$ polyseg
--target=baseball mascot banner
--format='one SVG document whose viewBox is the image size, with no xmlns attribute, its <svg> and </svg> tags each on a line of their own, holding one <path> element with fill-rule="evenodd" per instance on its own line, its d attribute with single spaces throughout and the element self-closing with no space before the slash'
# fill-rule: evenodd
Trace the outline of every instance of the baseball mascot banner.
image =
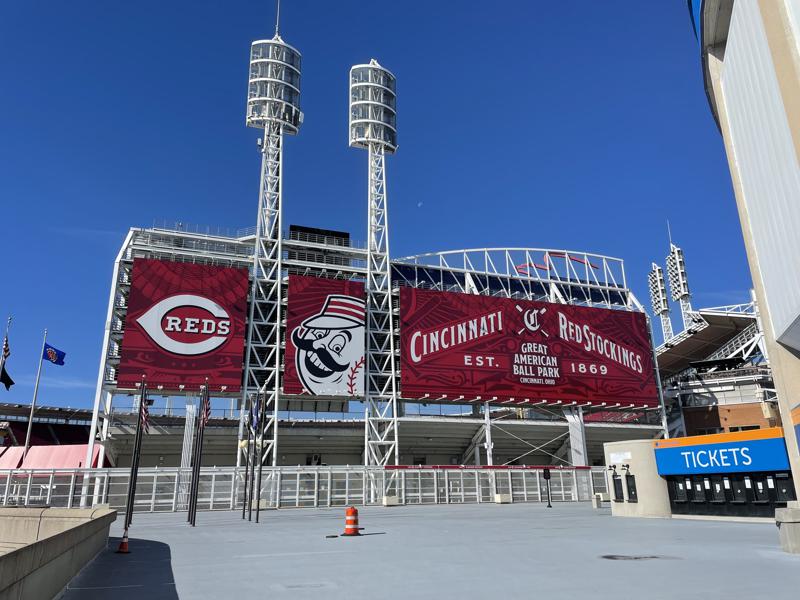
<svg viewBox="0 0 800 600">
<path fill-rule="evenodd" d="M 364 394 L 365 351 L 365 293 L 363 282 L 290 275 L 288 289 L 287 328 L 283 389 L 285 394 L 304 394 L 322 396 L 358 397 Z"/>
</svg>

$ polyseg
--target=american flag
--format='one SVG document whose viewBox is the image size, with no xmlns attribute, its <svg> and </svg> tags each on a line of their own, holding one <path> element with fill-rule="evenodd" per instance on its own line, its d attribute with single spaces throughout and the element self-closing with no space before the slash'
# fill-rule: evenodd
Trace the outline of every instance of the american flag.
<svg viewBox="0 0 800 600">
<path fill-rule="evenodd" d="M 201 417 L 201 427 L 205 427 L 209 421 L 211 416 L 211 410 L 210 399 L 207 387 L 204 396 Z"/>
<path fill-rule="evenodd" d="M 147 399 L 145 394 L 142 394 L 141 400 L 142 406 L 141 412 L 142 426 L 143 430 L 145 434 L 149 434 L 149 412 Z"/>
</svg>

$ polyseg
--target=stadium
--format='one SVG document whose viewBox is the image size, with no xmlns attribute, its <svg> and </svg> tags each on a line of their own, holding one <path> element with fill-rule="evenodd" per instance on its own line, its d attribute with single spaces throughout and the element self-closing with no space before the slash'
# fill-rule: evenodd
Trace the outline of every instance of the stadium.
<svg viewBox="0 0 800 600">
<path fill-rule="evenodd" d="M 301 54 L 277 36 L 252 42 L 246 124 L 259 131 L 262 162 L 256 226 L 234 233 L 184 225 L 130 229 L 114 264 L 86 464 L 124 466 L 130 463 L 135 417 L 145 385 L 154 429 L 143 446 L 142 467 L 188 467 L 200 394 L 206 389 L 212 400 L 203 465 L 240 466 L 258 446 L 265 466 L 369 465 L 554 465 L 580 467 L 603 464 L 603 442 L 657 436 L 663 429 L 653 345 L 644 309 L 629 288 L 622 259 L 562 249 L 490 248 L 434 252 L 390 259 L 387 184 L 387 159 L 397 150 L 396 77 L 375 60 L 350 69 L 349 146 L 368 151 L 367 243 L 356 242 L 349 233 L 282 223 L 283 205 L 297 201 L 283 191 L 283 136 L 299 134 L 303 118 L 300 106 Z"/>
</svg>

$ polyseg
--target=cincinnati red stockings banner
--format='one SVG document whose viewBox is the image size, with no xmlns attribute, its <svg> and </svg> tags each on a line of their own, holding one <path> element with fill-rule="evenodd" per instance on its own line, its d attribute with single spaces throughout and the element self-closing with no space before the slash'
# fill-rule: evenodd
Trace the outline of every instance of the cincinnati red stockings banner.
<svg viewBox="0 0 800 600">
<path fill-rule="evenodd" d="M 283 391 L 288 394 L 305 394 L 325 396 L 362 396 L 364 392 L 365 350 L 365 293 L 363 282 L 335 280 L 314 277 L 290 275 L 288 289 L 287 326 Z"/>
<path fill-rule="evenodd" d="M 651 347 L 645 316 L 641 313 L 434 291 L 403 287 L 400 291 L 401 371 L 401 395 L 405 398 L 439 398 L 473 400 L 479 397 L 483 400 L 537 401 L 653 405 L 658 403 Z"/>
<path fill-rule="evenodd" d="M 132 268 L 131 286 L 117 378 L 119 388 L 134 388 L 144 374 L 151 391 L 160 385 L 166 391 L 179 391 L 182 384 L 184 391 L 197 391 L 208 377 L 211 391 L 220 391 L 223 385 L 228 393 L 241 390 L 248 287 L 248 270 L 148 259 L 136 259 Z"/>
</svg>

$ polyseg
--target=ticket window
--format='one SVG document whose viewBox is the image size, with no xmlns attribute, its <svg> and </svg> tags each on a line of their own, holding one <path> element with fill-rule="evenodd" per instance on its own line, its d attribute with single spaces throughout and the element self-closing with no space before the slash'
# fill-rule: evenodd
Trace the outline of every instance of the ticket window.
<svg viewBox="0 0 800 600">
<path fill-rule="evenodd" d="M 775 497 L 777 502 L 786 502 L 793 501 L 795 498 L 793 483 L 788 473 L 777 473 L 775 476 Z"/>
<path fill-rule="evenodd" d="M 711 502 L 717 504 L 721 504 L 727 502 L 726 489 L 724 485 L 723 477 L 719 476 L 711 476 L 710 481 L 711 488 L 710 492 Z"/>
<path fill-rule="evenodd" d="M 769 503 L 771 499 L 768 477 L 758 475 L 751 477 L 753 489 L 754 503 Z M 774 488 L 774 479 L 772 482 Z"/>
<path fill-rule="evenodd" d="M 704 477 L 694 477 L 692 480 L 692 502 L 697 503 L 705 503 L 707 499 L 707 493 L 710 488 L 710 481 Z"/>
<path fill-rule="evenodd" d="M 624 502 L 623 486 L 621 477 L 615 472 L 612 477 L 614 494 L 614 498 L 613 498 L 615 502 Z"/>
<path fill-rule="evenodd" d="M 747 502 L 747 493 L 744 480 L 741 476 L 722 476 L 723 487 L 730 496 L 730 502 L 736 504 L 743 504 Z"/>
<path fill-rule="evenodd" d="M 684 478 L 675 478 L 672 482 L 674 502 L 682 504 L 688 502 L 688 492 Z"/>
<path fill-rule="evenodd" d="M 634 503 L 638 502 L 638 498 L 636 485 L 635 476 L 626 472 L 625 479 L 627 491 L 627 496 L 628 502 Z"/>
<path fill-rule="evenodd" d="M 687 501 L 691 501 L 693 498 L 693 490 L 692 483 L 690 478 L 687 477 L 683 479 L 684 484 L 684 488 L 686 491 L 687 497 Z"/>
</svg>

